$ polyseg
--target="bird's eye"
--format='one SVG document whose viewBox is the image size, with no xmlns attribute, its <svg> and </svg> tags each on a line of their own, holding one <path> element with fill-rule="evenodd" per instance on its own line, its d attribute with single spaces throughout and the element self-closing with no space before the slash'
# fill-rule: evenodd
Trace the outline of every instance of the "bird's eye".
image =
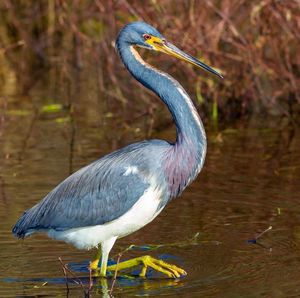
<svg viewBox="0 0 300 298">
<path fill-rule="evenodd" d="M 148 40 L 151 39 L 151 35 L 147 34 L 144 34 L 143 36 L 144 40 Z"/>
</svg>

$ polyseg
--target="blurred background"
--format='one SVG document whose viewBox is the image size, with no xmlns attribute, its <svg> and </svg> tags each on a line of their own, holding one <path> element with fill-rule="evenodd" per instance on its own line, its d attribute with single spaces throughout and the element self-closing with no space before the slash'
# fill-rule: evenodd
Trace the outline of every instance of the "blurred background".
<svg viewBox="0 0 300 298">
<path fill-rule="evenodd" d="M 72 172 L 105 154 L 130 143 L 147 138 L 174 140 L 175 130 L 170 114 L 163 104 L 150 92 L 136 82 L 125 69 L 115 51 L 114 42 L 119 30 L 128 22 L 143 20 L 158 28 L 165 37 L 180 48 L 220 71 L 226 79 L 222 80 L 161 53 L 138 50 L 146 61 L 173 76 L 180 82 L 191 96 L 205 124 L 208 137 L 207 160 L 199 177 L 183 194 L 181 198 L 170 203 L 157 219 L 141 230 L 117 242 L 112 251 L 111 258 L 129 245 L 163 244 L 159 250 L 148 252 L 155 257 L 168 257 L 190 274 L 182 280 L 117 280 L 115 292 L 123 297 L 169 295 L 187 297 L 299 297 L 300 239 L 300 129 L 300 2 L 296 0 L 182 0 L 178 1 L 70 0 L 0 0 L 0 224 L 0 296 L 63 296 L 66 292 L 65 283 L 58 259 L 60 256 L 78 275 L 88 276 L 87 265 L 93 252 L 79 251 L 62 242 L 49 240 L 45 235 L 37 235 L 20 242 L 11 235 L 11 228 L 23 211 L 32 206 Z M 270 226 L 274 227 L 260 238 L 259 245 L 254 244 L 255 237 Z M 73 286 L 73 297 L 83 297 L 80 286 Z M 144 254 L 140 251 L 132 251 L 125 254 L 123 259 Z M 102 287 L 94 286 L 96 292 Z"/>
<path fill-rule="evenodd" d="M 47 95 L 40 99 L 42 104 L 60 103 L 69 108 L 76 102 L 76 98 L 70 98 L 73 89 L 83 84 L 82 88 L 98 88 L 93 97 L 101 104 L 111 105 L 109 110 L 113 113 L 112 117 L 117 117 L 121 109 L 114 110 L 113 106 L 122 105 L 123 109 L 130 110 L 130 117 L 152 112 L 160 105 L 126 73 L 114 50 L 114 40 L 123 25 L 132 21 L 143 20 L 158 28 L 166 37 L 181 48 L 221 71 L 226 78 L 221 82 L 194 68 L 160 54 L 146 53 L 142 55 L 151 63 L 158 66 L 171 73 L 186 87 L 205 117 L 217 121 L 233 121 L 239 118 L 247 118 L 253 115 L 272 115 L 299 118 L 300 90 L 300 57 L 299 53 L 300 25 L 300 14 L 299 1 L 257 0 L 250 1 L 240 0 L 166 1 L 123 1 L 63 1 L 59 0 L 25 1 L 2 0 L 0 4 L 1 17 L 0 22 L 0 92 L 2 105 L 10 101 L 4 96 L 23 95 L 31 95 L 42 86 L 47 89 Z M 19 97 L 17 101 L 27 100 Z"/>
</svg>

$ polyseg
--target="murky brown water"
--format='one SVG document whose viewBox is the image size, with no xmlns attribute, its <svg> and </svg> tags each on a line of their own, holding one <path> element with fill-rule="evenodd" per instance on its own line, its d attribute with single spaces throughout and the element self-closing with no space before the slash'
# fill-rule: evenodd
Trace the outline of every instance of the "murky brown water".
<svg viewBox="0 0 300 298">
<path fill-rule="evenodd" d="M 188 272 L 188 276 L 180 280 L 127 278 L 119 278 L 116 282 L 113 295 L 117 297 L 149 296 L 192 297 L 300 297 L 300 129 L 278 120 L 266 124 L 261 120 L 260 124 L 239 124 L 217 132 L 211 129 L 208 134 L 209 145 L 207 158 L 204 169 L 196 181 L 180 197 L 169 204 L 159 217 L 143 229 L 117 242 L 112 252 L 112 257 L 129 245 L 162 244 L 183 243 L 145 252 L 156 257 L 162 256 L 181 266 Z M 124 119 L 103 112 L 92 93 L 85 102 L 77 105 L 76 112 L 71 120 L 67 111 L 42 112 L 38 95 L 23 100 L 21 105 L 10 98 L 3 113 L 0 135 L 0 291 L 0 297 L 47 296 L 65 296 L 67 292 L 58 257 L 62 257 L 79 276 L 87 276 L 86 266 L 93 252 L 78 251 L 66 244 L 52 240 L 42 235 L 33 236 L 23 241 L 16 240 L 11 233 L 11 227 L 25 209 L 33 205 L 71 172 L 114 149 L 145 137 L 144 131 L 148 126 L 143 117 L 133 120 L 129 126 L 124 125 Z M 95 284 L 92 294 L 106 297 L 112 281 Z M 160 131 L 154 131 L 152 135 L 157 138 L 173 138 L 174 126 Z M 70 285 L 70 297 L 83 297 L 83 291 L 79 285 Z M 270 226 L 274 228 L 258 239 L 258 245 L 248 242 Z M 142 251 L 134 250 L 124 254 L 123 258 L 142 255 Z M 200 233 L 197 241 L 188 242 L 196 233 Z M 123 116 L 130 115 L 130 111 L 125 111 Z M 86 95 L 79 92 L 78 96 Z"/>
</svg>

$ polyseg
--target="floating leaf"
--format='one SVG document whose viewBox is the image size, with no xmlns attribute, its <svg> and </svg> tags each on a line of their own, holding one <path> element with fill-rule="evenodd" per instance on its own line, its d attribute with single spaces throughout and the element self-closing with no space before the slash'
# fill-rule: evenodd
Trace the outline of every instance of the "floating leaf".
<svg viewBox="0 0 300 298">
<path fill-rule="evenodd" d="M 142 245 L 138 246 L 135 245 L 131 247 L 131 250 L 135 250 L 148 251 L 154 250 L 159 248 L 163 245 L 157 245 L 150 244 L 146 245 Z"/>
<path fill-rule="evenodd" d="M 49 104 L 51 105 L 46 105 L 41 108 L 41 112 L 46 113 L 54 113 L 62 111 L 63 107 L 63 105 L 61 104 Z"/>
<path fill-rule="evenodd" d="M 42 283 L 39 287 L 38 285 L 34 285 L 33 288 L 40 288 L 48 284 L 48 282 L 46 282 Z"/>
</svg>

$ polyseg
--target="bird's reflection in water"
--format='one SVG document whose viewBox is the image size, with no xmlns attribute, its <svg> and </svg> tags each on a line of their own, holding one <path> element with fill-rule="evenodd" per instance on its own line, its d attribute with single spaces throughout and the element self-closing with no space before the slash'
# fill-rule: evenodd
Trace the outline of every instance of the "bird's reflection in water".
<svg viewBox="0 0 300 298">
<path fill-rule="evenodd" d="M 135 295 L 139 296 L 158 295 L 165 292 L 169 289 L 180 288 L 185 285 L 185 279 L 173 279 L 167 278 L 162 274 L 154 270 L 150 269 L 147 272 L 147 277 L 140 277 L 139 274 L 141 268 L 138 267 L 133 270 L 129 270 L 125 273 L 118 272 L 116 277 L 114 272 L 109 274 L 106 278 L 93 276 L 91 280 L 87 269 L 88 261 L 83 262 L 72 262 L 65 264 L 68 269 L 67 276 L 63 277 L 20 279 L 11 279 L 6 281 L 13 282 L 20 282 L 28 284 L 35 289 L 45 289 L 47 292 L 52 286 L 65 284 L 65 297 L 72 297 L 82 295 L 85 297 L 95 294 L 101 297 L 113 297 L 118 294 Z M 168 255 L 166 256 L 159 256 L 163 259 L 170 258 L 176 259 L 180 264 L 180 260 L 174 256 Z M 115 263 L 114 261 L 110 260 L 109 263 Z"/>
<path fill-rule="evenodd" d="M 165 291 L 167 287 L 168 288 L 182 287 L 184 284 L 184 280 L 163 278 L 144 278 L 128 276 L 119 276 L 114 282 L 114 278 L 98 278 L 95 283 L 93 292 L 105 298 L 109 298 L 113 297 L 121 292 L 123 293 L 130 294 L 131 290 L 135 295 L 141 296 L 148 295 L 157 295 L 161 292 Z"/>
</svg>

